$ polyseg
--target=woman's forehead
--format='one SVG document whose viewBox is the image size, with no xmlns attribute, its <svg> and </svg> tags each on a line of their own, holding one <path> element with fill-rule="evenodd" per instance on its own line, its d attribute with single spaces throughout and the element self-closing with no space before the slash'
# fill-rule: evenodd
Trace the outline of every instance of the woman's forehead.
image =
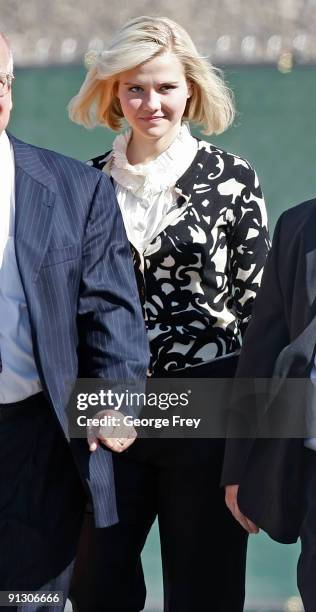
<svg viewBox="0 0 316 612">
<path fill-rule="evenodd" d="M 155 80 L 172 81 L 177 81 L 184 76 L 184 69 L 179 59 L 171 52 L 166 52 L 155 57 L 121 74 L 120 79 L 121 82 L 127 82 L 131 79 L 145 80 L 149 77 L 155 76 Z"/>
</svg>

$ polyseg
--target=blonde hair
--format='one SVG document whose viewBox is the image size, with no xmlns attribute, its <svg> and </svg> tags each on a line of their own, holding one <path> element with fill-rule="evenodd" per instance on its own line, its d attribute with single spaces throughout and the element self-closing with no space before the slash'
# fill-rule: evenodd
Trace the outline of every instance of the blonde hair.
<svg viewBox="0 0 316 612">
<path fill-rule="evenodd" d="M 117 79 L 119 74 L 146 62 L 160 54 L 170 51 L 179 59 L 183 66 L 186 78 L 192 88 L 192 96 L 188 99 L 183 118 L 200 126 L 204 134 L 221 133 L 232 123 L 235 114 L 232 93 L 223 80 L 221 72 L 200 55 L 187 32 L 178 24 L 167 18 L 141 16 L 130 21 L 120 29 L 108 49 L 95 55 L 94 60 L 78 93 L 70 102 L 68 107 L 70 120 L 89 128 L 99 125 L 105 126 L 117 131 L 123 126 L 124 118 L 116 92 Z"/>
</svg>

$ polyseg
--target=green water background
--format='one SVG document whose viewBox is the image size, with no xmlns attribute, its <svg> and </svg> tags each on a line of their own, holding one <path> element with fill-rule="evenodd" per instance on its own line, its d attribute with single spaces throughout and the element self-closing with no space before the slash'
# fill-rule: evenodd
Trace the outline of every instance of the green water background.
<svg viewBox="0 0 316 612">
<path fill-rule="evenodd" d="M 238 112 L 234 125 L 225 134 L 207 139 L 222 147 L 247 158 L 256 168 L 266 198 L 271 230 L 280 213 L 290 206 L 316 196 L 316 183 L 315 145 L 316 141 L 315 106 L 316 92 L 316 67 L 300 67 L 287 74 L 281 74 L 275 67 L 234 67 L 226 71 L 226 77 L 235 94 Z M 10 128 L 16 136 L 31 143 L 53 149 L 83 160 L 102 153 L 110 148 L 114 133 L 102 128 L 88 131 L 69 122 L 66 111 L 67 102 L 77 92 L 85 71 L 81 67 L 66 66 L 64 67 L 17 69 L 14 87 L 14 108 Z M 263 610 L 270 604 L 273 609 L 277 609 L 277 604 L 297 594 L 295 572 L 296 561 L 299 551 L 298 545 L 285 547 L 272 543 L 264 534 L 250 538 L 248 562 L 247 587 L 247 600 Z M 161 609 L 161 574 L 157 527 L 150 534 L 144 554 L 144 563 L 149 595 L 146 610 Z"/>
</svg>

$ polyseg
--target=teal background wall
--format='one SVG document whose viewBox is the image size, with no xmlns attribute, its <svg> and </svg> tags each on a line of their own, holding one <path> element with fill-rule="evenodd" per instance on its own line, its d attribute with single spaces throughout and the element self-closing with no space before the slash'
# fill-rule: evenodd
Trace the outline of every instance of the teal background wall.
<svg viewBox="0 0 316 612">
<path fill-rule="evenodd" d="M 279 214 L 289 206 L 312 197 L 316 195 L 316 165 L 315 152 L 316 134 L 315 111 L 316 87 L 316 67 L 300 67 L 287 74 L 282 74 L 273 67 L 235 67 L 226 70 L 226 77 L 235 92 L 238 114 L 234 125 L 225 134 L 209 139 L 220 146 L 245 157 L 256 167 L 265 195 L 272 230 Z M 14 88 L 14 108 L 10 130 L 17 136 L 36 145 L 48 147 L 83 160 L 102 153 L 110 148 L 114 134 L 102 128 L 88 131 L 70 123 L 66 111 L 67 102 L 77 91 L 84 75 L 83 67 L 71 67 L 17 70 Z M 255 607 L 259 610 L 280 609 L 286 599 L 297 594 L 295 583 L 295 566 L 299 550 L 297 546 L 283 547 L 269 541 L 267 537 L 262 534 L 250 539 L 247 587 L 249 609 Z M 158 536 L 156 526 L 150 536 L 144 555 L 145 570 L 149 585 L 148 610 L 161 609 L 161 575 Z"/>
</svg>

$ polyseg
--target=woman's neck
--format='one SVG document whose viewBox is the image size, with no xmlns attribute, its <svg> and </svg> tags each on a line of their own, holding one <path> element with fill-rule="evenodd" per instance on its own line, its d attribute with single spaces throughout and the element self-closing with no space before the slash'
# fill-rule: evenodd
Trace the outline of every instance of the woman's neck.
<svg viewBox="0 0 316 612">
<path fill-rule="evenodd" d="M 180 128 L 178 125 L 177 129 L 167 134 L 163 137 L 159 139 L 155 139 L 143 138 L 133 132 L 127 147 L 126 154 L 128 160 L 131 165 L 141 164 L 145 164 L 157 158 L 161 154 L 168 149 L 171 144 L 178 135 Z"/>
</svg>

